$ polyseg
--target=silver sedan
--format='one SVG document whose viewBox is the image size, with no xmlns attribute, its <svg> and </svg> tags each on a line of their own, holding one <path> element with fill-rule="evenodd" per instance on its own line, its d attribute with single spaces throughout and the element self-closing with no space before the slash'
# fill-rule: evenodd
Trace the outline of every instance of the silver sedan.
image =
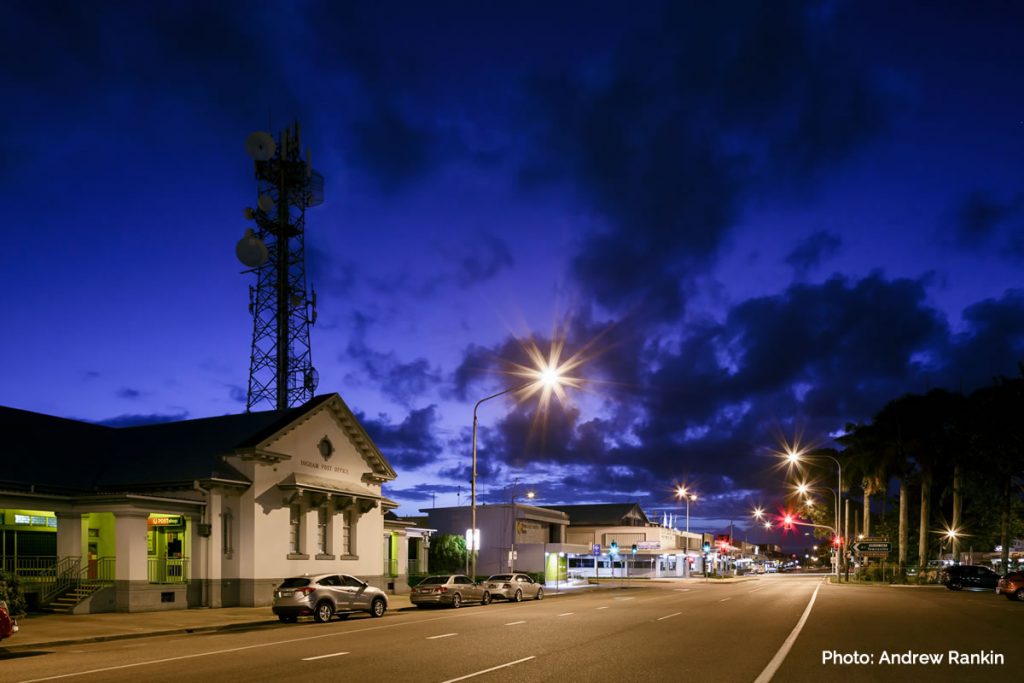
<svg viewBox="0 0 1024 683">
<path fill-rule="evenodd" d="M 447 605 L 457 609 L 466 602 L 478 602 L 483 605 L 489 604 L 491 600 L 491 595 L 484 585 L 473 581 L 465 575 L 436 575 L 427 577 L 412 589 L 410 596 L 411 602 L 418 607 L 433 605 Z"/>
<path fill-rule="evenodd" d="M 525 598 L 540 600 L 544 597 L 543 585 L 535 581 L 529 575 L 518 573 L 492 575 L 485 581 L 484 585 L 493 598 L 501 598 L 512 601 L 520 602 Z"/>
</svg>

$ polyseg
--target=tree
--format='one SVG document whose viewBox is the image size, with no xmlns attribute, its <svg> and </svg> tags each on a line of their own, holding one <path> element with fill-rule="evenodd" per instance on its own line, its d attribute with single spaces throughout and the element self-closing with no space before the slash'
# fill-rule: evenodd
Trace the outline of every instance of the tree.
<svg viewBox="0 0 1024 683">
<path fill-rule="evenodd" d="M 430 571 L 435 572 L 459 572 L 464 570 L 467 556 L 465 539 L 461 536 L 449 534 L 442 534 L 432 538 L 429 553 Z"/>
</svg>

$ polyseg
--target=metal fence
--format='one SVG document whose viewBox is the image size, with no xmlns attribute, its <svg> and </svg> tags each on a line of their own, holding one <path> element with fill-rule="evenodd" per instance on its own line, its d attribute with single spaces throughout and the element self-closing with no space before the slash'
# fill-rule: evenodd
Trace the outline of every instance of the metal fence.
<svg viewBox="0 0 1024 683">
<path fill-rule="evenodd" d="M 148 582 L 155 584 L 171 584 L 188 583 L 190 576 L 190 559 L 186 557 L 180 558 L 148 558 Z"/>
</svg>

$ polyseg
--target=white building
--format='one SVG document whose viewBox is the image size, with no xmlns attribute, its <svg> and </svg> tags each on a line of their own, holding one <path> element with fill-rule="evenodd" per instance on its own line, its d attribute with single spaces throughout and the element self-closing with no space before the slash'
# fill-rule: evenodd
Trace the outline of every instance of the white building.
<svg viewBox="0 0 1024 683">
<path fill-rule="evenodd" d="M 43 605 L 61 599 L 74 612 L 159 610 L 201 606 L 269 606 L 273 587 L 285 576 L 328 571 L 348 573 L 390 590 L 404 590 L 409 548 L 407 526 L 384 517 L 396 504 L 382 495 L 381 485 L 397 475 L 338 394 L 327 394 L 296 408 L 123 428 L 113 428 L 0 407 L 0 424 L 6 439 L 0 446 L 0 559 L 4 568 L 19 574 L 26 589 Z M 413 543 L 425 547 L 430 532 L 416 531 Z M 424 548 L 413 545 L 418 558 L 426 558 Z"/>
</svg>

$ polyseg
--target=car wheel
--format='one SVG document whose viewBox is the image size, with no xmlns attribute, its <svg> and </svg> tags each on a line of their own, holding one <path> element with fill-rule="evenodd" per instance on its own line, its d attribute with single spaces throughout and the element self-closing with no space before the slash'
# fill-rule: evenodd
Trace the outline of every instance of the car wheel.
<svg viewBox="0 0 1024 683">
<path fill-rule="evenodd" d="M 538 589 L 535 600 L 543 600 L 544 598 L 544 592 L 543 588 L 538 588 Z"/>
<path fill-rule="evenodd" d="M 461 595 L 459 593 L 455 593 L 452 598 L 452 608 L 457 609 L 461 607 L 462 601 Z"/>
<path fill-rule="evenodd" d="M 372 617 L 379 617 L 383 616 L 386 610 L 386 606 L 383 599 L 379 598 L 375 598 L 371 604 L 371 608 L 370 612 Z"/>
<path fill-rule="evenodd" d="M 1020 588 L 1012 594 L 1013 598 L 1019 601 L 1024 601 L 1024 588 Z"/>
<path fill-rule="evenodd" d="M 950 590 L 957 591 L 961 590 L 963 586 L 961 582 L 957 581 L 953 581 L 948 586 Z"/>
<path fill-rule="evenodd" d="M 481 603 L 481 604 L 486 606 L 486 605 L 490 604 L 491 600 L 492 600 L 491 595 L 489 592 L 485 591 L 482 598 Z"/>
<path fill-rule="evenodd" d="M 514 601 L 517 602 L 522 602 L 523 598 L 523 594 L 521 589 L 517 589 L 514 596 Z"/>
<path fill-rule="evenodd" d="M 322 601 L 314 607 L 314 620 L 318 623 L 323 623 L 329 621 L 334 614 L 334 609 L 330 602 Z"/>
</svg>

